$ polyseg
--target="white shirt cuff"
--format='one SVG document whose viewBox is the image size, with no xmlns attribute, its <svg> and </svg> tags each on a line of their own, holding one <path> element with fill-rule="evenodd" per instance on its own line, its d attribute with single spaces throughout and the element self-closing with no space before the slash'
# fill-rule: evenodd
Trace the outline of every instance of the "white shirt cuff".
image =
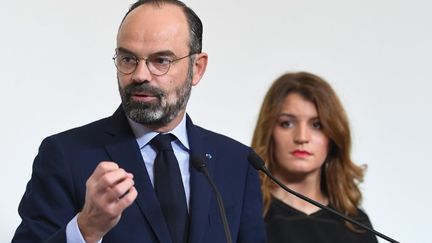
<svg viewBox="0 0 432 243">
<path fill-rule="evenodd" d="M 66 237 L 67 243 L 86 243 L 79 229 L 77 219 L 78 214 L 67 224 L 66 231 Z M 102 242 L 102 239 L 101 239 L 97 242 L 100 243 Z"/>
</svg>

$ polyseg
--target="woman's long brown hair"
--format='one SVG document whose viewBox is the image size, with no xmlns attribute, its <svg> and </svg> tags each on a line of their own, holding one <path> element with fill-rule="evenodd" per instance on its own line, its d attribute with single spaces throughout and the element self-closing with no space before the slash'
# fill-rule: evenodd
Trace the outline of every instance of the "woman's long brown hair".
<svg viewBox="0 0 432 243">
<path fill-rule="evenodd" d="M 328 155 L 322 169 L 321 184 L 321 188 L 323 192 L 328 198 L 331 205 L 337 210 L 349 216 L 353 216 L 357 215 L 358 207 L 362 198 L 358 183 L 362 182 L 364 174 L 364 167 L 358 166 L 351 161 L 351 135 L 347 115 L 335 92 L 328 83 L 321 78 L 313 74 L 305 72 L 298 72 L 296 73 L 287 73 L 278 78 L 272 85 L 265 96 L 259 115 L 252 141 L 252 146 L 255 150 L 264 160 L 267 166 L 272 173 L 275 167 L 274 146 L 274 142 L 272 135 L 282 105 L 287 95 L 293 93 L 297 93 L 309 101 L 315 104 L 320 121 L 322 125 L 324 134 L 329 138 L 330 143 Z M 269 208 L 271 200 L 271 189 L 274 185 L 269 178 L 261 174 L 264 208 L 264 216 Z M 354 229 L 351 224 L 347 224 L 349 228 Z"/>
</svg>

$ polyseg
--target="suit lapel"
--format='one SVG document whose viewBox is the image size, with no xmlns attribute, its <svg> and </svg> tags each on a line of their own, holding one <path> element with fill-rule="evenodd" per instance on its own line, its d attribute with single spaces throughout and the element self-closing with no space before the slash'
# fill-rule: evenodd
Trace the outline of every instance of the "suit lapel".
<svg viewBox="0 0 432 243">
<path fill-rule="evenodd" d="M 112 127 L 108 129 L 108 133 L 112 135 L 112 140 L 106 142 L 105 147 L 112 160 L 119 164 L 120 167 L 134 174 L 135 186 L 138 192 L 138 195 L 135 201 L 149 223 L 159 241 L 165 243 L 170 243 L 171 242 L 168 229 L 165 222 L 161 209 L 150 180 L 139 148 L 134 135 L 125 116 L 121 107 L 112 115 Z"/>
<path fill-rule="evenodd" d="M 190 195 L 190 205 L 189 210 L 191 219 L 190 223 L 189 238 L 189 243 L 195 243 L 202 242 L 202 237 L 207 227 L 209 218 L 208 217 L 210 203 L 210 199 L 212 194 L 212 190 L 209 183 L 204 175 L 191 166 L 190 167 L 190 186 L 191 190 Z M 192 123 L 191 119 L 187 115 L 187 125 L 188 137 L 191 150 L 191 154 L 204 159 L 207 165 L 210 176 L 213 176 L 215 165 L 215 153 L 207 143 L 205 135 Z"/>
</svg>

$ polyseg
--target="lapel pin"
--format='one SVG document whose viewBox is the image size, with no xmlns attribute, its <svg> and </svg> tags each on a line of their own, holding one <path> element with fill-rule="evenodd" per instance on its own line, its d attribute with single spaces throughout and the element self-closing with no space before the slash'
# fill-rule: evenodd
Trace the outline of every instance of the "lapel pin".
<svg viewBox="0 0 432 243">
<path fill-rule="evenodd" d="M 206 152 L 205 157 L 210 160 L 211 158 L 212 160 L 212 155 L 208 153 L 207 154 Z"/>
</svg>

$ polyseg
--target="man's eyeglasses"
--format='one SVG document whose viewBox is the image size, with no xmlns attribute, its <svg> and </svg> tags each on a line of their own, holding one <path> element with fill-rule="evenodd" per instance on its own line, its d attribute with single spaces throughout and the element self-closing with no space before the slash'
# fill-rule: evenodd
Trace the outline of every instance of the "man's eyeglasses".
<svg viewBox="0 0 432 243">
<path fill-rule="evenodd" d="M 117 69 L 121 73 L 127 75 L 133 73 L 136 69 L 140 61 L 144 60 L 147 67 L 150 73 L 156 76 L 161 76 L 165 74 L 169 71 L 171 64 L 178 61 L 193 55 L 197 53 L 191 53 L 185 56 L 179 58 L 173 59 L 173 57 L 166 56 L 162 55 L 151 55 L 146 58 L 139 58 L 132 54 L 124 53 L 116 53 L 114 57 L 112 58 Z"/>
</svg>

